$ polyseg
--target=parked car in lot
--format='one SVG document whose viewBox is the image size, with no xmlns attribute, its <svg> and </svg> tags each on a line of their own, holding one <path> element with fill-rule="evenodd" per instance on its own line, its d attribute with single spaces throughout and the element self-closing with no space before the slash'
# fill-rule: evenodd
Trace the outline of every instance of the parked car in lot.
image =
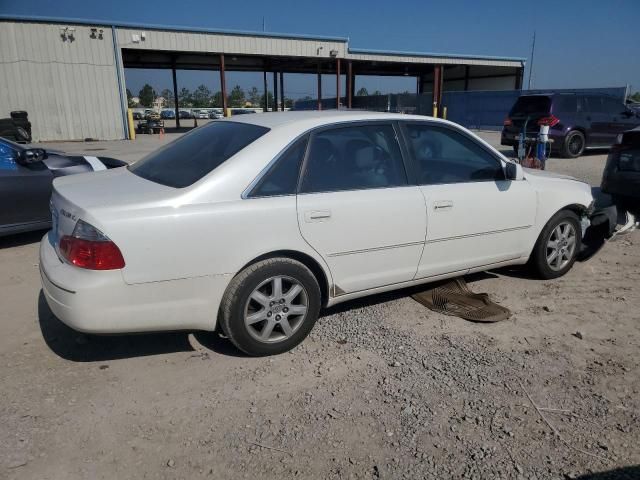
<svg viewBox="0 0 640 480">
<path fill-rule="evenodd" d="M 136 128 L 136 132 L 139 134 L 147 134 L 160 133 L 164 128 L 164 121 L 161 119 L 161 115 L 156 112 L 150 110 L 146 112 L 144 119 L 139 121 Z"/>
<path fill-rule="evenodd" d="M 175 119 L 176 117 L 175 112 L 174 110 L 170 110 L 166 109 L 168 110 L 163 110 L 161 113 L 161 118 L 164 119 Z"/>
<path fill-rule="evenodd" d="M 67 325 L 84 332 L 107 333 L 186 329 L 223 330 L 236 347 L 253 356 L 284 352 L 301 342 L 312 328 L 322 307 L 371 294 L 504 266 L 529 263 L 538 276 L 548 279 L 564 275 L 573 265 L 592 206 L 591 187 L 568 176 L 525 170 L 466 129 L 447 121 L 418 116 L 369 112 L 301 112 L 241 116 L 212 122 L 192 131 L 126 168 L 89 176 L 56 180 L 52 200 L 54 227 L 41 241 L 40 262 L 44 295 L 53 312 Z"/>
<path fill-rule="evenodd" d="M 5 139 L 0 139 L 0 207 L 0 236 L 35 230 L 51 228 L 51 215 L 49 203 L 54 179 L 59 177 L 125 166 L 125 162 L 110 158 L 87 156 L 71 156 L 26 145 L 20 145 Z"/>
<path fill-rule="evenodd" d="M 618 206 L 633 213 L 636 217 L 640 217 L 640 127 L 622 133 L 617 143 L 611 148 L 603 174 L 601 188 L 603 192 L 611 195 Z"/>
<path fill-rule="evenodd" d="M 140 120 L 144 118 L 142 113 L 138 111 L 133 111 L 132 114 L 134 120 Z"/>
<path fill-rule="evenodd" d="M 180 119 L 188 119 L 193 118 L 191 112 L 183 110 L 181 110 L 180 109 L 179 114 Z"/>
<path fill-rule="evenodd" d="M 221 118 L 224 116 L 220 114 L 213 110 L 209 112 L 209 114 L 208 118 L 211 119 L 216 119 Z"/>
<path fill-rule="evenodd" d="M 525 95 L 518 98 L 504 123 L 500 144 L 512 146 L 517 153 L 520 134 L 527 122 L 526 133 L 530 138 L 537 135 L 541 125 L 548 125 L 552 151 L 568 158 L 577 158 L 588 148 L 607 148 L 615 143 L 617 135 L 640 124 L 640 113 L 629 108 L 619 99 L 603 94 L 552 93 L 548 94 Z"/>
</svg>

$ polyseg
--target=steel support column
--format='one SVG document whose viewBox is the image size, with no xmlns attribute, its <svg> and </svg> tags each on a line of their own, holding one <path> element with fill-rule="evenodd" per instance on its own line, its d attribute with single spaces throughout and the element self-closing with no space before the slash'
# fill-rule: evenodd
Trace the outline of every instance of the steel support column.
<svg viewBox="0 0 640 480">
<path fill-rule="evenodd" d="M 227 92 L 226 87 L 225 63 L 224 55 L 220 53 L 220 78 L 221 90 L 222 102 L 223 114 L 225 117 L 228 116 Z"/>
<path fill-rule="evenodd" d="M 285 111 L 285 107 L 284 86 L 284 75 L 282 70 L 281 69 L 279 73 L 280 77 L 280 93 L 281 107 L 281 111 Z"/>
<path fill-rule="evenodd" d="M 278 73 L 274 69 L 273 74 L 273 90 L 274 104 L 272 108 L 274 112 L 278 110 Z"/>
<path fill-rule="evenodd" d="M 341 81 L 341 59 L 337 57 L 336 62 L 336 109 L 340 109 L 340 102 L 341 84 L 340 79 Z"/>
<path fill-rule="evenodd" d="M 318 110 L 322 110 L 322 84 L 321 71 L 321 67 L 320 63 L 318 63 L 317 70 L 317 104 Z"/>
<path fill-rule="evenodd" d="M 264 71 L 263 69 L 263 80 L 264 100 L 263 111 L 266 112 L 268 111 L 268 90 L 267 79 L 266 66 Z"/>
<path fill-rule="evenodd" d="M 174 97 L 174 102 L 175 116 L 176 128 L 180 128 L 179 104 L 178 96 L 177 75 L 176 73 L 175 58 L 173 59 L 172 70 L 173 91 Z"/>
<path fill-rule="evenodd" d="M 347 63 L 347 106 L 350 110 L 352 108 L 353 86 L 353 77 L 352 62 L 350 59 Z"/>
<path fill-rule="evenodd" d="M 470 68 L 467 64 L 465 67 L 464 86 L 464 91 L 468 91 L 469 83 L 469 74 Z"/>
<path fill-rule="evenodd" d="M 524 71 L 524 67 L 518 67 L 516 70 L 515 84 L 515 88 L 516 90 L 520 90 L 522 89 L 523 75 Z"/>
<path fill-rule="evenodd" d="M 443 72 L 443 65 L 435 65 L 434 69 L 433 96 L 433 103 L 434 111 L 438 110 L 439 112 L 442 96 Z"/>
</svg>

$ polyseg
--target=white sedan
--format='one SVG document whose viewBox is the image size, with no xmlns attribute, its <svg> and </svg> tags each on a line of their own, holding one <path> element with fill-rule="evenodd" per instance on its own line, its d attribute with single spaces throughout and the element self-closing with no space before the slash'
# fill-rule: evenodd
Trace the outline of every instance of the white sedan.
<svg viewBox="0 0 640 480">
<path fill-rule="evenodd" d="M 541 278 L 549 279 L 565 274 L 575 261 L 592 206 L 590 186 L 571 178 L 521 168 L 469 131 L 451 122 L 425 117 L 383 113 L 333 112 L 290 112 L 241 116 L 210 123 L 194 130 L 126 168 L 56 179 L 52 199 L 53 228 L 41 241 L 40 263 L 44 296 L 55 315 L 69 326 L 83 332 L 108 333 L 187 329 L 222 330 L 237 347 L 251 355 L 279 354 L 295 346 L 310 332 L 322 307 L 372 294 L 499 267 L 529 263 Z"/>
</svg>

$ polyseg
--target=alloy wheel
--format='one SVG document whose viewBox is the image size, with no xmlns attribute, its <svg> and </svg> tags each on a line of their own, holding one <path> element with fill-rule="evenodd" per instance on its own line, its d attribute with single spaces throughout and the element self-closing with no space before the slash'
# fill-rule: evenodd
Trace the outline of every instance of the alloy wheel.
<svg viewBox="0 0 640 480">
<path fill-rule="evenodd" d="M 573 257 L 576 246 L 576 231 L 574 225 L 570 222 L 565 221 L 558 224 L 552 232 L 546 246 L 546 258 L 549 268 L 555 271 L 559 271 L 567 266 Z"/>
<path fill-rule="evenodd" d="M 300 327 L 304 323 L 309 305 L 309 299 L 306 290 L 302 284 L 294 278 L 286 276 L 274 276 L 264 281 L 253 290 L 246 303 L 244 311 L 244 322 L 248 332 L 254 339 L 266 343 L 276 343 L 290 338 Z"/>
</svg>

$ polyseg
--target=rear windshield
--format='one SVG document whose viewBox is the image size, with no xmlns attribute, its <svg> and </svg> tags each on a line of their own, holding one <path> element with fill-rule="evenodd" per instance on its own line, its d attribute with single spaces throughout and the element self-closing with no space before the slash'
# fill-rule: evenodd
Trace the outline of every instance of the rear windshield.
<svg viewBox="0 0 640 480">
<path fill-rule="evenodd" d="M 551 101 L 550 97 L 544 96 L 520 96 L 512 108 L 509 117 L 520 116 L 525 116 L 537 114 L 548 114 L 550 109 Z"/>
<path fill-rule="evenodd" d="M 131 165 L 130 171 L 143 178 L 164 185 L 179 188 L 191 185 L 212 171 L 235 154 L 269 131 L 269 129 L 261 126 L 243 123 L 215 121 L 195 129 Z"/>
</svg>

